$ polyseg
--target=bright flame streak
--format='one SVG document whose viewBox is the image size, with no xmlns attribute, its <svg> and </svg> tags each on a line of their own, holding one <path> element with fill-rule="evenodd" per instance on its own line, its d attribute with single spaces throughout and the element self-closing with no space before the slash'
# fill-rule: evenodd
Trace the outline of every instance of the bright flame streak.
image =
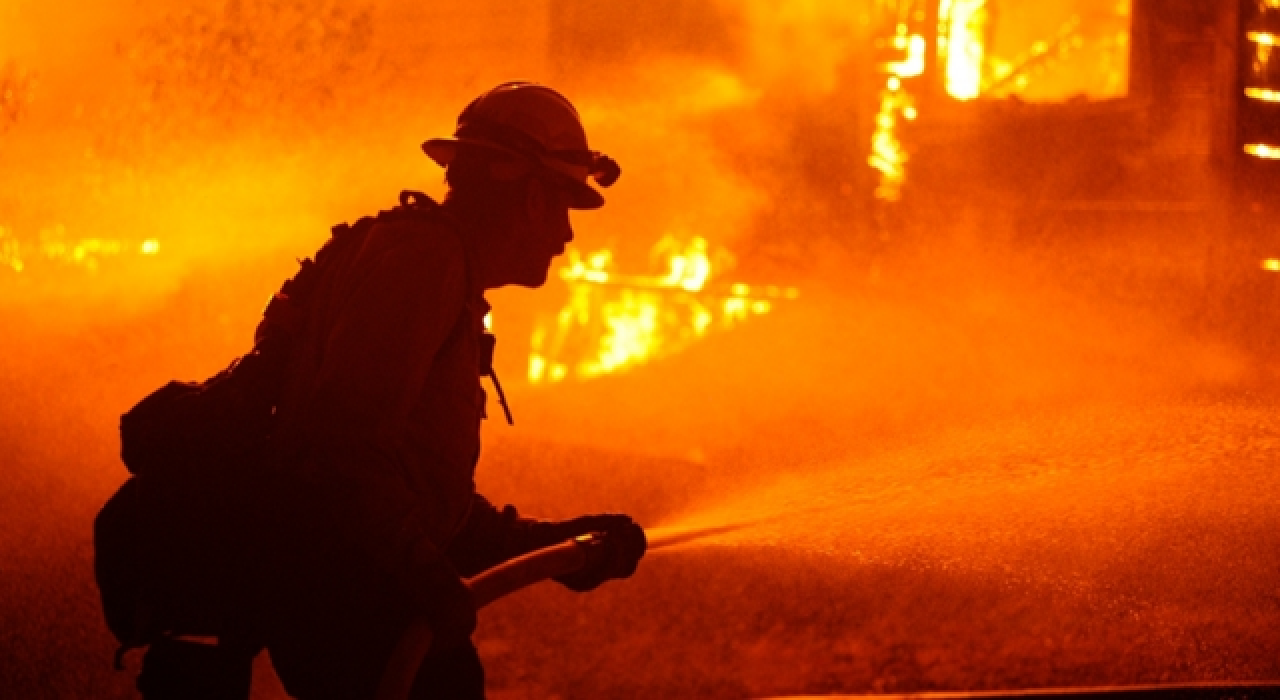
<svg viewBox="0 0 1280 700">
<path fill-rule="evenodd" d="M 662 286 L 679 287 L 692 292 L 701 291 L 711 273 L 711 265 L 707 253 L 707 240 L 695 236 L 684 253 L 675 252 L 669 255 L 668 264 L 669 273 L 662 282 Z"/>
<path fill-rule="evenodd" d="M 53 262 L 81 267 L 95 273 L 100 267 L 104 259 L 124 253 L 127 247 L 120 241 L 109 239 L 87 238 L 72 242 L 65 240 L 66 231 L 65 226 L 59 224 L 41 229 L 36 243 L 26 243 L 12 236 L 10 231 L 0 226 L 0 266 L 22 273 L 27 267 L 28 261 L 38 256 Z M 159 244 L 152 241 L 153 253 Z M 146 253 L 145 242 L 141 252 Z"/>
<path fill-rule="evenodd" d="M 1252 87 L 1246 87 L 1243 92 L 1248 98 L 1270 102 L 1280 102 L 1280 91 L 1272 90 L 1264 88 Z"/>
<path fill-rule="evenodd" d="M 980 95 L 982 84 L 982 69 L 985 51 L 984 29 L 985 21 L 985 0 L 953 0 L 950 6 L 950 22 L 946 74 L 946 87 L 948 94 L 960 100 L 974 99 Z"/>
<path fill-rule="evenodd" d="M 949 31 L 951 15 L 955 0 L 940 0 L 939 7 L 939 27 L 938 25 L 940 39 L 945 38 L 945 34 Z"/>
<path fill-rule="evenodd" d="M 641 362 L 647 359 L 660 343 L 657 303 L 651 294 L 624 289 L 619 300 L 603 305 L 602 316 L 607 331 L 601 340 L 598 360 L 585 362 L 580 368 L 581 375 L 588 378 L 613 371 L 622 366 Z"/>
<path fill-rule="evenodd" d="M 611 263 L 611 253 L 607 251 L 602 251 L 592 254 L 585 262 L 576 250 L 569 250 L 568 255 L 568 264 L 560 270 L 560 276 L 567 281 L 583 280 L 599 284 L 609 283 L 610 276 L 606 269 Z"/>
<path fill-rule="evenodd" d="M 1244 152 L 1255 157 L 1272 160 L 1280 160 L 1280 147 L 1264 144 L 1248 144 L 1243 147 Z"/>
<path fill-rule="evenodd" d="M 144 255 L 156 255 L 159 251 L 159 242 L 155 239 L 147 239 L 140 245 L 140 253 Z"/>
<path fill-rule="evenodd" d="M 11 239 L 6 240 L 8 230 L 4 227 L 0 225 L 0 265 L 6 265 L 16 272 L 22 272 L 25 267 L 25 265 L 21 258 L 20 247 L 18 241 Z"/>
<path fill-rule="evenodd" d="M 901 189 L 906 179 L 906 164 L 908 156 L 896 133 L 897 114 L 912 107 L 910 94 L 889 90 L 882 92 L 880 110 L 876 119 L 876 128 L 872 135 L 871 152 L 867 162 L 882 175 L 875 192 L 875 197 L 889 201 L 897 201 L 901 195 Z"/>
<path fill-rule="evenodd" d="M 747 319 L 748 300 L 741 298 L 730 298 L 723 301 L 723 311 L 724 315 L 727 320 L 743 320 Z"/>
<path fill-rule="evenodd" d="M 924 72 L 925 64 L 925 54 L 927 43 L 924 37 L 919 35 L 913 35 L 909 37 L 898 37 L 895 41 L 895 48 L 906 48 L 907 55 L 903 61 L 889 63 L 887 67 L 889 72 L 896 76 L 905 78 L 919 76 Z"/>
<path fill-rule="evenodd" d="M 1258 44 L 1269 46 L 1275 46 L 1280 45 L 1280 36 L 1268 32 L 1250 31 L 1246 33 L 1246 38 Z"/>
<path fill-rule="evenodd" d="M 1280 259 L 1271 258 L 1269 259 L 1264 259 L 1260 264 L 1261 269 L 1269 271 L 1280 271 Z"/>
<path fill-rule="evenodd" d="M 493 325 L 492 312 L 488 312 L 483 319 L 483 324 L 486 331 L 492 331 Z"/>
</svg>

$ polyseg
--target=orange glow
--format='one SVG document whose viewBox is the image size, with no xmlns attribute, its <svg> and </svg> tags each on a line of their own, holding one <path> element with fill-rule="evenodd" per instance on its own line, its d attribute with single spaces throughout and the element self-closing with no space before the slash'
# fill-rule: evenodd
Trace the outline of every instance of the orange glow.
<svg viewBox="0 0 1280 700">
<path fill-rule="evenodd" d="M 40 230 L 35 243 L 25 243 L 13 235 L 12 231 L 0 225 L 0 268 L 7 268 L 15 272 L 24 272 L 32 262 L 37 260 L 83 268 L 90 272 L 97 272 L 106 261 L 119 257 L 135 250 L 134 246 L 126 246 L 121 240 L 94 238 L 67 240 L 65 226 L 57 225 Z M 155 255 L 159 250 L 159 242 L 154 239 L 149 239 L 137 245 L 136 250 L 141 255 Z"/>
<path fill-rule="evenodd" d="M 19 242 L 8 235 L 8 231 L 2 226 L 0 226 L 0 267 L 7 267 L 16 272 L 22 272 L 25 268 L 25 264 L 22 258 L 21 247 Z"/>
<path fill-rule="evenodd" d="M 571 212 L 574 241 L 541 289 L 492 289 L 484 325 L 499 338 L 494 362 L 517 422 L 505 425 L 490 382 L 476 490 L 533 518 L 624 511 L 648 528 L 752 522 L 755 526 L 646 556 L 636 576 L 580 597 L 549 584 L 482 612 L 475 636 L 491 698 L 826 697 L 1280 676 L 1275 552 L 1280 550 L 1280 324 L 1274 319 L 1280 260 L 1268 159 L 1235 176 L 1212 155 L 1189 156 L 1182 138 L 1229 143 L 1217 101 L 1275 98 L 1262 77 L 1216 82 L 1225 24 L 1163 35 L 1185 15 L 1209 15 L 1228 0 L 1139 5 L 1129 46 L 1129 0 L 430 0 L 96 0 L 0 0 L 0 508 L 0 615 L 7 634 L 0 697 L 130 697 L 142 650 L 117 674 L 92 581 L 92 514 L 127 475 L 119 461 L 119 414 L 167 380 L 207 378 L 249 347 L 265 301 L 329 236 L 330 226 L 391 208 L 403 188 L 444 195 L 443 173 L 418 148 L 424 139 L 449 134 L 467 101 L 500 81 L 531 78 L 557 86 L 579 107 L 591 145 L 617 159 L 624 172 L 600 210 Z M 255 700 L 285 699 L 264 654 L 253 676 Z M 1243 41 L 1243 69 L 1272 44 Z M 1141 90 L 1125 101 L 1131 48 Z M 1257 176 L 1261 192 L 1236 197 L 1235 181 Z M 1235 156 L 1280 158 L 1273 141 Z M 1178 46 L 1179 56 L 1142 56 L 1149 46 Z"/>
<path fill-rule="evenodd" d="M 996 98 L 1016 95 L 1026 101 L 1054 102 L 1081 96 L 1096 99 L 1122 97 L 1128 90 L 1129 35 L 1132 9 L 1128 0 L 1093 0 L 1050 5 L 1038 3 L 1001 4 L 990 22 L 985 24 L 977 39 L 986 42 L 980 67 L 981 93 Z"/>
</svg>

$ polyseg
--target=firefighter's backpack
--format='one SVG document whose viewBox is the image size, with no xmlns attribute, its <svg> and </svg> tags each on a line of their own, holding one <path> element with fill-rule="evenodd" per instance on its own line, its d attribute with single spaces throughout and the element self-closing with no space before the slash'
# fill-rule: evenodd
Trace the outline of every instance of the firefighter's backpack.
<svg viewBox="0 0 1280 700">
<path fill-rule="evenodd" d="M 323 270 L 346 249 L 357 245 L 376 221 L 389 217 L 433 215 L 437 205 L 421 193 L 403 192 L 400 207 L 333 228 L 333 235 L 312 259 L 301 260 L 299 271 L 273 296 L 256 331 L 253 350 L 203 382 L 172 381 L 143 399 L 120 418 L 121 458 L 132 476 L 105 504 L 94 523 L 95 573 L 108 627 L 120 643 L 116 661 L 130 648 L 144 646 L 162 634 L 224 635 L 239 586 L 244 583 L 243 556 L 253 545 L 251 493 L 271 435 L 294 339 L 305 322 L 308 305 Z"/>
</svg>

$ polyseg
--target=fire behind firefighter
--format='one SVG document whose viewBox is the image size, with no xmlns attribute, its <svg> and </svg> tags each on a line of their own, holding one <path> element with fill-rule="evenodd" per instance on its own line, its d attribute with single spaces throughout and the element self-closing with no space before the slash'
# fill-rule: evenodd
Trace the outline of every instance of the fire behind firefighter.
<svg viewBox="0 0 1280 700">
<path fill-rule="evenodd" d="M 268 308 L 263 325 L 279 322 L 294 329 L 271 427 L 269 467 L 254 475 L 256 556 L 237 610 L 211 629 L 174 623 L 132 644 L 150 643 L 137 684 L 146 698 L 247 697 L 252 656 L 265 646 L 288 693 L 303 698 L 372 698 L 392 648 L 412 618 L 426 618 L 433 634 L 432 647 L 414 685 L 413 698 L 483 698 L 483 671 L 470 637 L 476 623 L 475 605 L 463 579 L 515 556 L 589 532 L 602 534 L 582 570 L 557 580 L 575 592 L 632 575 L 646 548 L 644 533 L 627 515 L 605 514 L 552 523 L 522 518 L 511 505 L 498 510 L 473 489 L 481 420 L 487 416 L 482 377 L 491 376 L 507 420 L 511 416 L 492 369 L 493 337 L 485 332 L 485 290 L 511 285 L 539 288 L 547 279 L 550 263 L 573 238 L 568 211 L 602 207 L 603 199 L 587 179 L 608 187 L 621 174 L 616 162 L 588 148 L 584 130 L 572 103 L 548 87 L 530 83 L 506 83 L 478 97 L 459 116 L 455 137 L 427 141 L 422 149 L 447 172 L 448 194 L 440 205 L 417 193 L 403 193 L 400 207 L 335 230 L 334 238 Z"/>
</svg>

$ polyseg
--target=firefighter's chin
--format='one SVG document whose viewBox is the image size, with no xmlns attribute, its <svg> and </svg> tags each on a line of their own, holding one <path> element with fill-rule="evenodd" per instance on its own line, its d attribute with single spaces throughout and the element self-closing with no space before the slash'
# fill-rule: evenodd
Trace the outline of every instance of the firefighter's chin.
<svg viewBox="0 0 1280 700">
<path fill-rule="evenodd" d="M 549 277 L 550 270 L 552 259 L 547 259 L 543 264 L 533 263 L 523 266 L 513 284 L 523 287 L 533 289 L 539 288 L 545 285 Z"/>
</svg>

